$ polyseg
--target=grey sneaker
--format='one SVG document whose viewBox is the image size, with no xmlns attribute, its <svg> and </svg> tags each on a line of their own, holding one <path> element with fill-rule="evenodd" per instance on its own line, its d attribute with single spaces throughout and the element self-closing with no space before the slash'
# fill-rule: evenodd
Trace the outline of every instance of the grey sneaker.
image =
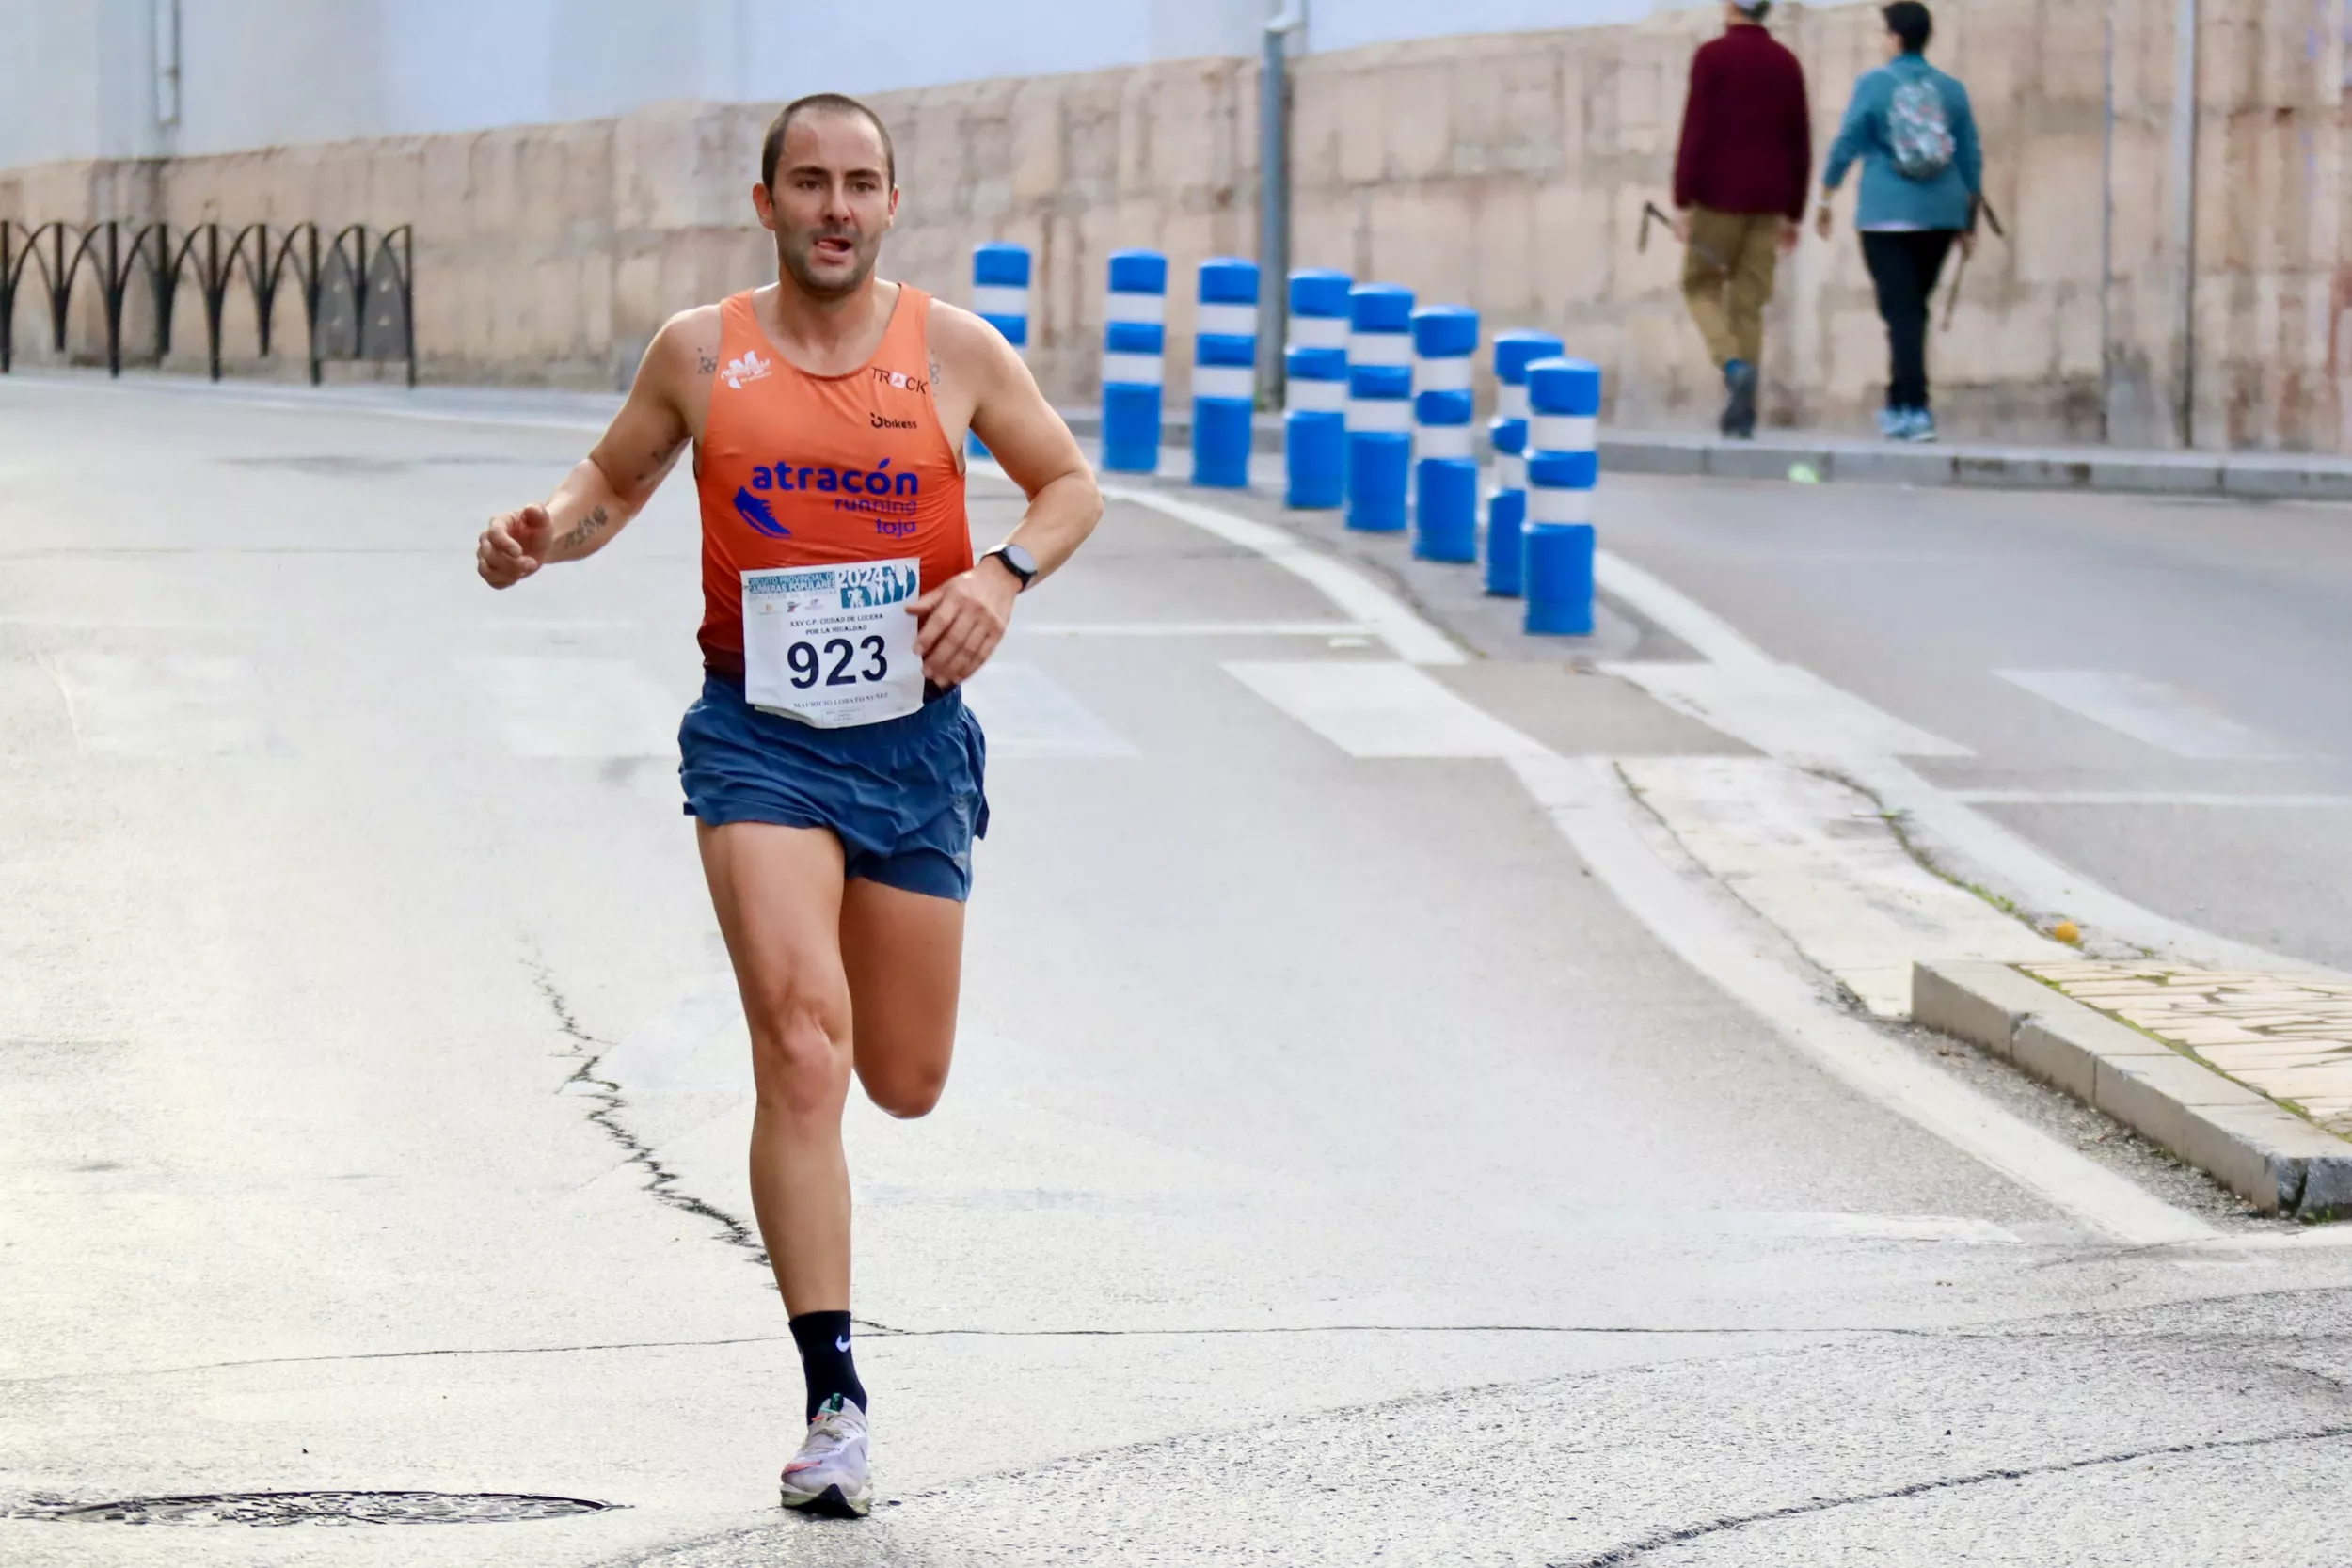
<svg viewBox="0 0 2352 1568">
<path fill-rule="evenodd" d="M 1931 411 L 1925 409 L 1911 410 L 1910 423 L 1902 438 L 1915 443 L 1931 444 L 1938 441 L 1937 426 Z"/>
<path fill-rule="evenodd" d="M 870 1512 L 873 1495 L 868 1465 L 868 1430 L 865 1412 L 836 1394 L 820 1409 L 797 1454 L 784 1468 L 780 1480 L 781 1506 L 809 1513 L 846 1518 L 863 1518 Z"/>
</svg>

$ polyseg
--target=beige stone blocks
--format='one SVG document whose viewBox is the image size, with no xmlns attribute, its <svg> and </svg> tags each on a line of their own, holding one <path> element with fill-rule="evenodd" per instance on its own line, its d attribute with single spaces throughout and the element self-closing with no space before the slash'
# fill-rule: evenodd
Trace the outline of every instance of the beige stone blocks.
<svg viewBox="0 0 2352 1568">
<path fill-rule="evenodd" d="M 1710 423 L 1717 389 L 1679 299 L 1672 243 L 1633 254 L 1642 200 L 1666 200 L 1692 50 L 1719 24 L 1706 7 L 1624 26 L 1463 38 L 1301 57 L 1293 67 L 1293 257 L 1477 307 L 1491 324 L 1549 325 L 1602 362 L 1619 416 L 1656 423 Z M 154 165 L 83 163 L 0 172 L 0 215 L 415 225 L 421 348 L 434 374 L 609 382 L 672 310 L 767 276 L 772 264 L 748 208 L 761 134 L 777 105 L 675 102 L 611 120 L 295 148 Z M 2098 434 L 2102 366 L 2116 367 L 2119 439 L 2164 442 L 2178 377 L 2168 169 L 2173 39 L 2169 0 L 2115 0 L 2113 266 L 2102 258 L 2106 8 L 2073 0 L 1978 0 L 1940 8 L 1936 58 L 1967 80 L 1987 141 L 1988 183 L 2012 231 L 1970 267 L 1955 332 L 1937 332 L 1931 352 L 1953 434 L 2046 439 Z M 888 265 L 953 300 L 963 298 L 972 245 L 1009 238 L 1038 252 L 1031 361 L 1057 400 L 1091 397 L 1104 257 L 1120 245 L 1160 245 L 1172 256 L 1181 355 L 1194 263 L 1256 245 L 1257 62 L 1247 59 L 1179 61 L 1067 76 L 958 84 L 876 95 L 898 139 L 905 200 Z M 2201 440 L 2352 451 L 2352 282 L 2344 41 L 2311 31 L 2309 0 L 2205 0 L 2195 379 Z M 1864 429 L 1885 375 L 1883 337 L 1854 247 L 1849 195 L 1831 246 L 1807 239 L 1768 319 L 1767 407 Z M 1788 6 L 1774 27 L 1806 63 L 1824 152 L 1856 77 L 1881 60 L 1874 5 Z M 17 340 L 28 352 L 46 336 L 32 299 L 19 300 Z"/>
</svg>

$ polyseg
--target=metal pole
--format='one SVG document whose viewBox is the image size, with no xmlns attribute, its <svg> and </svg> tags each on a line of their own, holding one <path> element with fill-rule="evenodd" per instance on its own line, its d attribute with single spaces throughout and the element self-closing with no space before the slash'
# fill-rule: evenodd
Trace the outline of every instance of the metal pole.
<svg viewBox="0 0 2352 1568">
<path fill-rule="evenodd" d="M 1263 30 L 1260 92 L 1261 150 L 1259 392 L 1262 405 L 1279 407 L 1282 400 L 1290 262 L 1289 79 L 1287 66 L 1290 36 L 1305 27 L 1304 0 L 1293 0 L 1285 9 L 1269 19 Z"/>
<path fill-rule="evenodd" d="M 2112 298 L 2114 273 L 2114 171 L 2117 113 L 2115 61 L 2115 0 L 2106 0 L 2103 22 L 2104 70 L 2102 169 L 2102 269 L 2100 297 L 2101 326 L 2102 441 L 2112 445 L 2114 438 L 2114 345 Z"/>
<path fill-rule="evenodd" d="M 2197 170 L 2200 59 L 2200 0 L 2177 0 L 2170 162 L 2173 202 L 2171 245 L 2175 268 L 2177 437 L 2184 448 L 2195 445 L 2195 335 Z"/>
</svg>

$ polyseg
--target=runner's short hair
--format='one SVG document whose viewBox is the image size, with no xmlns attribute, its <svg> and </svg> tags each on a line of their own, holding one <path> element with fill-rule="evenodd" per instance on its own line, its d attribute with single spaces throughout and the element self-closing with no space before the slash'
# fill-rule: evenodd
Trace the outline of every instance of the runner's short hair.
<svg viewBox="0 0 2352 1568">
<path fill-rule="evenodd" d="M 818 112 L 853 115 L 864 118 L 872 125 L 883 148 L 887 182 L 895 188 L 895 149 L 888 129 L 877 112 L 858 100 L 840 94 L 828 92 L 805 96 L 790 103 L 771 121 L 766 133 L 761 160 L 762 184 L 772 190 L 784 142 L 791 123 L 801 115 Z"/>
<path fill-rule="evenodd" d="M 1885 7 L 1883 14 L 1887 30 L 1899 38 L 1906 52 L 1915 54 L 1923 52 L 1932 37 L 1933 27 L 1932 18 L 1928 7 L 1919 0 L 1897 0 Z"/>
<path fill-rule="evenodd" d="M 1753 21 L 1762 22 L 1772 8 L 1773 0 L 1731 0 L 1735 7 Z"/>
</svg>

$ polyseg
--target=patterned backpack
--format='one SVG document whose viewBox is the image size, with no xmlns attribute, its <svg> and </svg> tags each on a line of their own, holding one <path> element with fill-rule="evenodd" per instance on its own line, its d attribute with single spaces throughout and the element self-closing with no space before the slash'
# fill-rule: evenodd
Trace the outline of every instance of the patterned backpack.
<svg viewBox="0 0 2352 1568">
<path fill-rule="evenodd" d="M 1905 178 L 1919 182 L 1934 180 L 1953 165 L 1957 148 L 1942 94 L 1932 77 L 1915 76 L 1898 82 L 1886 112 L 1886 132 L 1893 166 Z"/>
</svg>

